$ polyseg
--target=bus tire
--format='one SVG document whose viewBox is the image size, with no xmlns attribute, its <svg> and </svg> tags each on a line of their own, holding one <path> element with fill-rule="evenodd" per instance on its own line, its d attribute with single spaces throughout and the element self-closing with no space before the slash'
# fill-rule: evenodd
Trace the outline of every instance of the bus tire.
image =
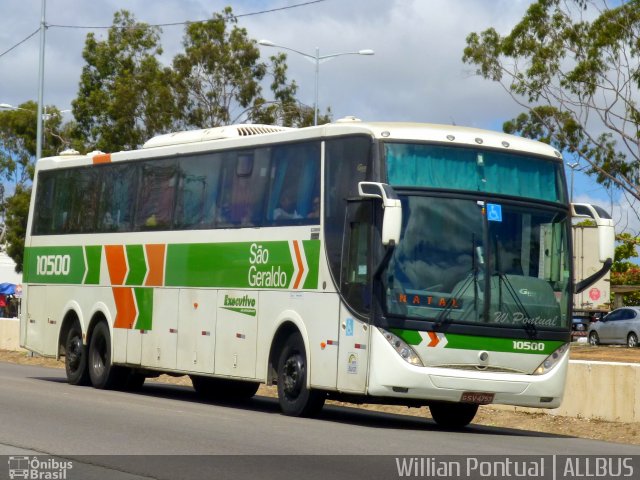
<svg viewBox="0 0 640 480">
<path fill-rule="evenodd" d="M 78 385 L 82 386 L 89 385 L 90 381 L 88 369 L 87 353 L 87 349 L 83 343 L 81 327 L 75 321 L 68 332 L 65 342 L 65 370 L 68 383 L 72 385 Z"/>
<path fill-rule="evenodd" d="M 303 340 L 299 333 L 293 333 L 286 340 L 278 362 L 277 372 L 278 376 L 277 385 L 279 403 L 282 411 L 286 415 L 291 416 L 310 417 L 319 413 L 323 406 L 326 398 L 326 392 L 307 388 L 308 368 L 306 358 L 306 353 Z"/>
<path fill-rule="evenodd" d="M 472 421 L 476 414 L 478 409 L 478 404 L 445 402 L 430 404 L 429 407 L 433 420 L 441 427 L 449 429 L 460 429 L 465 427 Z"/>
<path fill-rule="evenodd" d="M 101 321 L 95 327 L 92 334 L 89 346 L 88 365 L 89 374 L 93 387 L 100 389 L 109 389 L 118 388 L 122 386 L 126 380 L 126 376 L 129 372 L 125 369 L 112 365 L 111 360 L 111 345 L 109 329 L 105 321 Z"/>
</svg>

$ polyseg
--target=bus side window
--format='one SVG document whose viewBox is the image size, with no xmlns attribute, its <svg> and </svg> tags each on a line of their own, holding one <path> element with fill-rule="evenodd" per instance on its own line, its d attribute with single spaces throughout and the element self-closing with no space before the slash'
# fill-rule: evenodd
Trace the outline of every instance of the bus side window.
<svg viewBox="0 0 640 480">
<path fill-rule="evenodd" d="M 100 168 L 106 180 L 101 186 L 100 191 L 101 198 L 98 214 L 98 231 L 102 232 L 121 231 L 130 231 L 132 224 L 132 214 L 135 203 L 139 167 L 134 164 L 125 164 L 119 165 L 107 165 Z"/>
<path fill-rule="evenodd" d="M 370 254 L 370 239 L 372 227 L 372 201 L 349 203 L 347 216 L 350 220 L 346 232 L 344 257 L 341 290 L 346 300 L 355 310 L 365 313 L 370 310 L 370 294 L 368 288 Z"/>
<path fill-rule="evenodd" d="M 55 179 L 57 172 L 51 172 L 43 171 L 38 174 L 38 182 L 36 204 L 34 211 L 34 221 L 32 229 L 32 234 L 37 235 L 49 234 L 53 232 L 54 228 L 54 217 L 55 213 L 54 208 Z"/>
<path fill-rule="evenodd" d="M 217 196 L 220 172 L 221 155 L 210 153 L 193 157 L 184 157 L 179 160 L 180 172 L 180 177 L 177 196 L 175 228 L 214 228 L 217 211 Z"/>
<path fill-rule="evenodd" d="M 137 230 L 166 230 L 172 228 L 174 210 L 175 206 L 175 194 L 178 182 L 177 168 L 174 159 L 146 164 L 143 164 L 141 182 L 138 197 L 135 225 Z"/>
<path fill-rule="evenodd" d="M 218 226 L 259 226 L 263 225 L 264 198 L 269 178 L 268 176 L 270 157 L 270 149 L 265 148 L 247 152 L 231 153 L 224 163 L 222 179 L 220 206 L 217 222 Z"/>
<path fill-rule="evenodd" d="M 328 259 L 334 279 L 339 282 L 341 271 L 343 237 L 345 233 L 345 213 L 347 209 L 347 198 L 358 197 L 358 182 L 366 180 L 370 163 L 371 147 L 371 138 L 363 136 L 327 140 L 325 147 L 325 180 L 324 215 L 325 224 L 324 228 Z"/>
<path fill-rule="evenodd" d="M 313 143 L 297 144 L 280 146 L 274 149 L 273 160 L 271 172 L 271 188 L 267 210 L 267 222 L 280 224 L 284 222 L 292 224 L 302 224 L 319 223 L 320 203 L 320 152 L 319 143 Z"/>
</svg>

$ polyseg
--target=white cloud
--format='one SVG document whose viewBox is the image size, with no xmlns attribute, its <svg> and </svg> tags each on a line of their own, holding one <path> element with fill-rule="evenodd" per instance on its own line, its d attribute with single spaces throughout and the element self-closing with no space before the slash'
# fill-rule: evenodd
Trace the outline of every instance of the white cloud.
<svg viewBox="0 0 640 480">
<path fill-rule="evenodd" d="M 371 57 L 349 56 L 323 63 L 320 68 L 319 96 L 321 109 L 331 105 L 335 118 L 352 114 L 370 120 L 406 120 L 494 127 L 520 110 L 498 86 L 473 76 L 461 60 L 467 34 L 493 26 L 504 32 L 521 17 L 529 2 L 504 0 L 488 2 L 480 0 L 354 0 L 348 1 L 328 0 L 322 3 L 266 14 L 239 18 L 239 23 L 255 39 L 264 38 L 312 54 L 318 46 L 321 55 L 370 48 L 377 53 Z M 232 2 L 236 15 L 298 3 L 293 0 L 267 0 L 257 1 L 165 0 L 153 1 L 153 8 L 144 0 L 87 2 L 83 0 L 48 0 L 46 18 L 50 25 L 110 25 L 115 11 L 122 8 L 132 11 L 138 20 L 150 23 L 163 23 L 205 19 Z M 87 30 L 52 27 L 47 30 L 45 81 L 45 103 L 67 109 L 76 94 L 83 61 L 81 55 Z M 37 97 L 38 57 L 38 35 L 1 58 L 0 101 L 15 105 Z M 40 20 L 40 2 L 28 1 L 3 4 L 3 15 L 0 19 L 0 52 L 11 46 L 37 28 Z M 289 76 L 298 83 L 301 100 L 312 105 L 314 93 L 314 65 L 298 55 L 289 52 Z M 165 53 L 162 59 L 167 63 L 180 48 L 184 27 L 164 27 L 162 40 Z M 271 48 L 262 48 L 263 57 L 277 52 Z M 96 36 L 104 38 L 106 30 L 96 30 Z"/>
</svg>

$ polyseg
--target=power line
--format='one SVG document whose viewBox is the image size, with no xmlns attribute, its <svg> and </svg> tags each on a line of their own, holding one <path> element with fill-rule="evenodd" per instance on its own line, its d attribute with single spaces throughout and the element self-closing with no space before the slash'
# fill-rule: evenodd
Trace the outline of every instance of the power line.
<svg viewBox="0 0 640 480">
<path fill-rule="evenodd" d="M 252 16 L 280 11 L 307 6 L 323 2 L 327 0 L 311 0 L 309 1 L 292 5 L 254 12 L 242 14 L 234 15 L 234 17 L 239 18 Z M 54 28 L 81 29 L 107 29 L 114 28 L 113 25 L 109 26 L 97 26 L 75 25 L 51 24 L 47 24 L 47 27 Z M 191 24 L 204 23 L 210 21 L 210 19 L 204 20 L 186 21 L 169 23 L 151 24 L 146 25 L 150 27 L 164 27 L 179 26 Z M 129 28 L 131 27 L 118 27 L 121 28 Z M 131 28 L 137 28 L 135 26 Z"/>
<path fill-rule="evenodd" d="M 40 31 L 40 28 L 39 28 L 22 40 L 8 49 L 1 53 L 0 52 L 0 57 L 1 57 L 10 52 L 31 38 Z"/>
</svg>

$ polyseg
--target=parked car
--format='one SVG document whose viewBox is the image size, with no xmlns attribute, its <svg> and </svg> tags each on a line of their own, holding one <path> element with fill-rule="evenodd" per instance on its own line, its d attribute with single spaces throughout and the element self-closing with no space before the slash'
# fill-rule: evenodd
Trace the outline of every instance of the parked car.
<svg viewBox="0 0 640 480">
<path fill-rule="evenodd" d="M 625 344 L 629 347 L 637 347 L 640 336 L 640 307 L 625 307 L 614 310 L 600 320 L 589 325 L 588 332 L 588 340 L 590 345 L 607 344 Z"/>
<path fill-rule="evenodd" d="M 589 323 L 589 319 L 585 317 L 574 317 L 572 320 L 572 330 L 574 333 L 577 332 L 584 332 L 585 336 L 588 329 Z"/>
</svg>

